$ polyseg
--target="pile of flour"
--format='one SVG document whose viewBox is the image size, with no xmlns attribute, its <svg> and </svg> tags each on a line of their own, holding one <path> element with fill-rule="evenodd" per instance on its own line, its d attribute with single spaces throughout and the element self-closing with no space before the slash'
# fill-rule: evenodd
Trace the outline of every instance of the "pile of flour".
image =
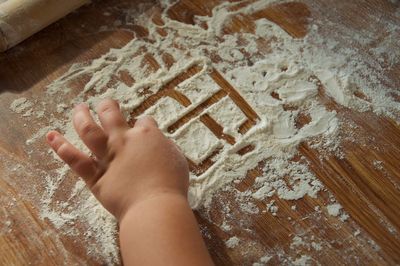
<svg viewBox="0 0 400 266">
<path fill-rule="evenodd" d="M 148 39 L 135 38 L 120 49 L 114 49 L 92 61 L 74 65 L 64 74 L 47 87 L 47 97 L 51 100 L 53 113 L 47 123 L 26 143 L 33 146 L 50 128 L 59 129 L 75 146 L 87 151 L 71 126 L 71 106 L 84 101 L 92 108 L 103 98 L 112 98 L 118 100 L 129 121 L 131 112 L 142 103 L 150 93 L 157 93 L 166 84 L 196 65 L 201 70 L 174 88 L 186 96 L 192 104 L 183 107 L 175 99 L 164 97 L 143 113 L 154 116 L 164 133 L 178 144 L 187 157 L 199 164 L 217 149 L 221 151 L 213 158 L 214 164 L 202 174 L 190 173 L 189 199 L 193 208 L 208 207 L 215 192 L 245 177 L 248 170 L 256 167 L 261 160 L 266 161 L 262 175 L 256 179 L 253 192 L 248 190 L 244 196 L 271 202 L 267 210 L 276 215 L 279 210 L 269 199 L 274 195 L 283 200 L 297 200 L 305 196 L 316 197 L 324 187 L 310 171 L 305 163 L 291 161 L 297 153 L 298 143 L 313 138 L 315 147 L 338 149 L 340 124 L 335 111 L 328 110 L 319 102 L 318 87 L 321 83 L 329 95 L 341 105 L 361 111 L 369 110 L 398 119 L 400 106 L 387 90 L 374 89 L 363 76 L 369 70 L 353 50 L 337 51 L 335 42 L 322 39 L 319 35 L 317 25 L 309 25 L 308 34 L 304 39 L 295 39 L 277 25 L 265 19 L 255 21 L 255 32 L 240 32 L 229 35 L 223 33 L 223 29 L 239 14 L 249 15 L 278 2 L 270 0 L 260 0 L 237 8 L 238 3 L 224 3 L 214 8 L 210 17 L 195 16 L 195 25 L 190 25 L 170 19 L 166 14 L 172 4 L 167 1 L 161 3 L 163 25 L 155 24 L 146 14 L 138 15 L 135 22 L 149 30 Z M 115 221 L 90 194 L 82 181 L 77 181 L 68 193 L 70 197 L 63 199 L 54 198 L 69 173 L 68 168 L 60 164 L 46 178 L 46 190 L 42 198 L 41 217 L 49 220 L 64 233 L 72 235 L 79 234 L 76 223 L 80 223 L 84 229 L 89 252 L 94 256 L 100 256 L 110 263 L 118 262 Z M 172 133 L 167 128 L 221 89 L 210 73 L 217 70 L 241 95 L 259 117 L 254 126 L 244 134 L 239 132 L 240 125 L 246 121 L 246 115 L 227 95 Z M 48 106 L 31 104 L 27 99 L 19 98 L 9 107 L 21 115 L 43 120 L 43 113 L 50 110 Z M 207 113 L 224 128 L 224 133 L 234 137 L 235 143 L 231 144 L 217 137 L 201 122 L 199 116 Z M 257 214 L 257 209 L 244 202 L 242 210 Z M 86 83 L 78 93 L 72 86 L 83 79 Z M 339 205 L 333 205 L 327 210 L 334 215 L 339 215 Z M 251 145 L 255 148 L 244 155 L 237 153 L 244 147 Z M 297 122 L 300 116 L 308 116 L 309 122 L 301 126 Z M 150 55 L 158 65 L 157 69 L 145 62 Z M 132 82 L 128 83 L 120 78 L 123 72 L 131 77 Z M 227 244 L 232 247 L 238 244 L 238 238 L 231 238 Z M 368 100 L 356 96 L 355 92 L 361 90 Z M 172 67 L 165 59 L 166 55 L 173 62 Z M 261 262 L 270 260 L 267 255 Z"/>
</svg>

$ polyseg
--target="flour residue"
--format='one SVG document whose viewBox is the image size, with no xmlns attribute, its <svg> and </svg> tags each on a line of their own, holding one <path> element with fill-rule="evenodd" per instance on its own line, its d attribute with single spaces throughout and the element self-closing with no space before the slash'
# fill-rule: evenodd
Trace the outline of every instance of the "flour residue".
<svg viewBox="0 0 400 266">
<path fill-rule="evenodd" d="M 74 131 L 70 121 L 71 115 L 70 107 L 82 101 L 88 103 L 91 109 L 103 98 L 113 98 L 121 102 L 121 107 L 128 120 L 132 119 L 131 115 L 151 95 L 159 93 L 166 85 L 175 80 L 194 67 L 198 68 L 197 72 L 176 85 L 174 89 L 188 99 L 184 106 L 172 97 L 163 96 L 151 107 L 135 115 L 149 114 L 156 119 L 162 131 L 179 145 L 186 157 L 197 165 L 216 152 L 210 167 L 201 173 L 191 173 L 189 195 L 191 205 L 195 208 L 209 207 L 216 191 L 228 188 L 227 184 L 240 181 L 248 171 L 263 161 L 262 175 L 257 177 L 251 191 L 240 192 L 230 188 L 240 203 L 240 210 L 253 215 L 266 211 L 275 216 L 280 213 L 273 196 L 283 200 L 294 201 L 307 196 L 316 199 L 324 187 L 309 169 L 304 160 L 293 161 L 298 145 L 302 142 L 313 138 L 315 147 L 336 150 L 339 143 L 335 138 L 340 126 L 336 112 L 326 108 L 319 100 L 319 85 L 323 85 L 327 93 L 339 104 L 361 111 L 369 110 L 395 118 L 399 115 L 400 105 L 381 90 L 372 90 L 358 74 L 349 58 L 353 56 L 351 52 L 339 54 L 320 47 L 322 40 L 318 39 L 318 26 L 310 26 L 308 35 L 303 39 L 295 39 L 277 25 L 265 19 L 255 21 L 255 32 L 241 32 L 225 35 L 223 30 L 236 14 L 250 14 L 266 8 L 277 1 L 263 0 L 247 4 L 235 11 L 236 3 L 224 3 L 214 8 L 211 17 L 196 16 L 194 25 L 189 25 L 170 19 L 166 14 L 171 5 L 167 0 L 161 2 L 163 26 L 156 24 L 146 15 L 137 15 L 136 22 L 149 30 L 148 39 L 135 38 L 120 49 L 113 49 L 93 61 L 74 65 L 61 77 L 47 87 L 47 97 L 52 100 L 54 116 L 26 143 L 33 146 L 50 128 L 58 128 L 78 148 L 87 150 Z M 45 177 L 46 190 L 42 198 L 41 215 L 67 234 L 79 234 L 75 223 L 82 223 L 86 231 L 84 235 L 91 255 L 104 257 L 109 264 L 118 263 L 115 220 L 101 207 L 80 180 L 72 187 L 67 199 L 55 200 L 55 196 L 70 172 L 65 166 L 61 166 Z M 257 117 L 249 130 L 240 130 L 243 124 L 252 119 L 246 110 L 240 109 L 229 93 L 223 94 L 221 86 L 211 74 L 218 72 L 226 82 L 231 85 L 253 110 Z M 13 102 L 9 108 L 25 117 L 42 118 L 46 108 L 21 97 Z M 208 99 L 219 92 L 222 96 L 178 127 L 175 131 L 170 128 Z M 206 114 L 223 127 L 224 138 L 217 137 L 202 121 Z M 290 261 L 294 266 L 310 263 L 313 259 L 305 254 Z M 340 214 L 339 204 L 326 206 L 328 213 L 336 217 Z M 73 83 L 85 79 L 83 90 L 73 94 Z M 239 244 L 239 238 L 234 236 L 226 240 L 227 247 L 233 248 Z M 368 101 L 355 96 L 354 92 L 360 89 L 372 100 Z M 251 200 L 266 201 L 266 210 L 260 210 Z M 303 246 L 301 238 L 293 238 L 292 247 Z M 313 242 L 308 246 L 317 251 L 322 249 L 321 243 Z M 272 257 L 268 255 L 260 259 L 257 265 L 268 262 Z M 225 221 L 222 227 L 225 232 L 232 229 Z M 239 152 L 246 147 L 254 148 L 244 154 Z M 72 94 L 73 99 L 66 101 L 64 96 Z M 302 123 L 297 122 L 303 117 L 307 117 L 307 121 Z M 347 220 L 346 214 L 342 213 L 341 220 Z M 378 46 L 375 53 L 384 53 Z M 153 64 L 146 63 L 150 56 Z M 208 27 L 200 27 L 203 22 Z M 394 63 L 395 58 L 388 61 Z"/>
</svg>

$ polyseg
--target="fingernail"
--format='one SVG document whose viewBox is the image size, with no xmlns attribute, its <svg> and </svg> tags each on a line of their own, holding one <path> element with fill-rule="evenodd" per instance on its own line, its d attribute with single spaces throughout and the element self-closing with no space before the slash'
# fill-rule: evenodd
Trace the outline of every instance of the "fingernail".
<svg viewBox="0 0 400 266">
<path fill-rule="evenodd" d="M 53 141 L 55 138 L 55 134 L 53 132 L 49 132 L 47 135 L 47 138 L 48 142 L 53 142 Z"/>
</svg>

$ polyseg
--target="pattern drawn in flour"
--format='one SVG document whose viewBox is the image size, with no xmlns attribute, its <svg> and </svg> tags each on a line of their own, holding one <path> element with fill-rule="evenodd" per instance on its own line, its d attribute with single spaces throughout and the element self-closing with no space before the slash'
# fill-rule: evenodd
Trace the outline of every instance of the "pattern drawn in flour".
<svg viewBox="0 0 400 266">
<path fill-rule="evenodd" d="M 259 117 L 252 108 L 243 98 L 222 76 L 219 72 L 214 69 L 193 79 L 191 83 L 187 81 L 201 70 L 201 66 L 195 65 L 186 72 L 173 79 L 156 93 L 148 96 L 146 100 L 131 113 L 132 117 L 137 117 L 143 114 L 154 116 L 160 127 L 167 135 L 172 137 L 180 147 L 186 156 L 192 173 L 200 175 L 207 171 L 215 162 L 215 157 L 222 152 L 232 148 L 236 143 L 240 143 L 241 137 L 256 124 Z M 235 131 L 227 132 L 224 126 L 233 126 L 228 123 L 235 121 L 230 120 L 227 124 L 223 125 L 223 121 L 218 122 L 223 114 L 227 115 L 231 114 L 231 118 L 239 119 L 236 124 L 232 122 Z M 216 90 L 213 91 L 192 86 L 196 82 L 203 82 L 206 78 L 208 86 Z M 252 150 L 250 144 L 237 152 L 242 155 Z M 184 86 L 191 87 L 186 95 L 181 91 Z M 198 101 L 202 97 L 201 105 L 192 102 Z M 164 119 L 165 113 L 170 117 L 167 121 Z M 211 114 L 212 108 L 219 112 Z M 194 90 L 198 91 L 197 95 L 193 95 Z M 182 81 L 183 77 L 187 78 Z"/>
</svg>

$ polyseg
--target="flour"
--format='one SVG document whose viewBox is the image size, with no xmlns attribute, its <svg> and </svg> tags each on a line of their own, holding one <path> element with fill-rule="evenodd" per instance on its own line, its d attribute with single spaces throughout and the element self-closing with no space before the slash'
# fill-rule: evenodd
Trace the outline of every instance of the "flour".
<svg viewBox="0 0 400 266">
<path fill-rule="evenodd" d="M 223 231 L 228 232 L 231 230 L 232 230 L 232 226 L 226 223 L 228 222 L 224 221 L 223 221 L 222 225 L 220 227 Z"/>
<path fill-rule="evenodd" d="M 41 210 L 41 218 L 50 220 L 56 228 L 70 235 L 78 235 L 79 233 L 76 226 L 77 222 L 85 224 L 87 229 L 83 236 L 90 245 L 88 247 L 88 254 L 94 257 L 101 255 L 110 264 L 116 263 L 119 257 L 119 252 L 117 242 L 117 233 L 116 229 L 117 225 L 114 217 L 105 210 L 88 190 L 83 181 L 77 181 L 68 199 L 63 202 L 56 202 L 56 208 L 54 208 L 53 197 L 68 172 L 68 167 L 64 166 L 58 170 L 57 178 L 47 177 L 47 191 L 42 200 L 44 204 Z M 101 243 L 101 245 L 96 245 L 96 243 Z M 60 206 L 63 211 L 59 210 Z"/>
<path fill-rule="evenodd" d="M 216 148 L 223 145 L 209 130 L 204 124 L 197 120 L 195 120 L 191 123 L 190 123 L 180 131 L 178 131 L 174 137 L 178 145 L 186 156 L 191 160 L 197 164 L 198 164 L 208 157 Z"/>
<path fill-rule="evenodd" d="M 319 25 L 310 26 L 308 35 L 303 39 L 295 39 L 277 25 L 265 19 L 256 20 L 254 33 L 245 31 L 228 35 L 222 30 L 239 13 L 249 15 L 270 5 L 275 1 L 260 0 L 244 6 L 236 11 L 232 11 L 236 3 L 224 3 L 214 8 L 211 17 L 196 16 L 194 26 L 171 20 L 166 14 L 171 4 L 167 1 L 161 1 L 163 26 L 157 25 L 145 14 L 135 16 L 138 22 L 148 29 L 149 37 L 145 39 L 135 38 L 120 49 L 112 49 L 100 57 L 89 62 L 74 65 L 58 79 L 48 86 L 46 93 L 52 104 L 53 117 L 28 140 L 26 144 L 33 145 L 49 130 L 57 128 L 78 148 L 89 152 L 73 130 L 70 107 L 80 102 L 87 102 L 91 109 L 103 98 L 113 98 L 119 101 L 127 120 L 146 114 L 153 116 L 166 136 L 174 140 L 189 160 L 196 165 L 200 165 L 211 156 L 212 165 L 200 173 L 190 172 L 189 200 L 193 208 L 209 208 L 215 193 L 233 181 L 240 182 L 249 170 L 263 163 L 262 172 L 250 190 L 243 192 L 230 189 L 239 203 L 239 208 L 251 216 L 267 211 L 276 216 L 279 209 L 272 197 L 293 201 L 308 196 L 315 199 L 324 188 L 322 184 L 309 169 L 305 160 L 294 161 L 298 144 L 313 138 L 313 146 L 334 151 L 338 149 L 340 142 L 336 135 L 341 126 L 335 111 L 329 110 L 321 103 L 318 94 L 319 84 L 323 85 L 326 93 L 341 105 L 360 111 L 370 110 L 394 118 L 398 117 L 400 107 L 393 97 L 386 95 L 385 90 L 377 89 L 361 76 L 368 70 L 357 56 L 357 51 L 348 50 L 337 52 L 334 40 L 326 41 L 318 36 Z M 91 255 L 104 258 L 110 264 L 118 263 L 118 250 L 116 242 L 116 223 L 112 216 L 102 208 L 80 180 L 71 189 L 68 199 L 55 200 L 55 195 L 68 175 L 68 168 L 61 166 L 46 176 L 46 190 L 42 199 L 41 216 L 66 234 L 75 235 L 79 233 L 75 223 L 82 223 L 85 230 L 84 237 Z M 19 98 L 11 104 L 10 109 L 26 117 L 42 118 L 47 110 L 42 106 L 37 106 L 25 98 Z M 164 95 L 151 106 L 137 112 L 150 95 L 157 95 L 172 83 L 176 84 L 174 90 L 185 97 L 185 104 L 181 104 L 176 98 Z M 224 137 L 217 136 L 203 122 L 205 116 L 209 117 L 222 127 Z M 66 100 L 63 96 L 73 92 L 72 83 L 85 79 L 83 89 L 70 100 Z M 341 206 L 335 203 L 327 206 L 328 214 L 339 217 Z M 293 265 L 305 265 L 313 258 L 304 255 L 292 261 Z M 236 247 L 240 240 L 235 236 L 225 241 L 228 248 Z M 235 97 L 241 96 L 250 108 L 240 108 L 235 102 Z M 220 83 L 221 79 L 237 92 L 238 96 L 224 90 Z M 293 248 L 303 244 L 301 237 L 294 237 Z M 370 101 L 358 97 L 354 94 L 358 89 L 362 91 Z M 254 200 L 265 202 L 266 210 L 260 210 Z M 240 150 L 250 145 L 254 148 L 248 152 L 240 155 Z M 304 115 L 310 120 L 302 124 L 297 121 Z M 224 222 L 221 228 L 230 232 L 231 226 Z M 312 247 L 318 251 L 323 247 L 314 241 Z M 206 107 L 195 113 L 200 103 L 207 103 Z M 240 129 L 248 120 L 250 125 L 248 130 Z M 385 50 L 378 47 L 373 52 L 383 54 Z M 271 258 L 267 256 L 258 263 L 266 263 Z M 348 218 L 343 212 L 339 218 L 344 221 Z M 189 115 L 187 121 L 179 125 L 181 119 Z M 166 32 L 166 36 L 157 33 L 160 28 Z M 116 20 L 114 26 L 122 25 L 122 20 Z M 391 58 L 387 61 L 395 64 L 396 58 Z M 207 30 L 198 25 L 205 22 Z M 150 56 L 153 64 L 146 63 Z M 222 77 L 215 79 L 215 72 Z M 185 72 L 189 76 L 181 80 Z"/>
<path fill-rule="evenodd" d="M 245 213 L 250 214 L 255 214 L 259 213 L 259 209 L 258 208 L 255 204 L 250 202 L 245 202 L 247 203 L 241 203 L 240 206 L 241 210 Z"/>
<path fill-rule="evenodd" d="M 301 237 L 297 236 L 295 236 L 292 241 L 291 246 L 290 244 L 290 248 L 292 248 L 292 249 L 297 247 L 306 245 L 306 244 L 302 239 Z"/>
<path fill-rule="evenodd" d="M 301 266 L 310 265 L 312 260 L 313 259 L 309 256 L 305 255 L 301 255 L 301 257 L 291 262 L 293 264 L 291 265 L 297 266 Z"/>
<path fill-rule="evenodd" d="M 272 200 L 266 205 L 266 210 L 270 212 L 270 214 L 271 212 L 273 216 L 276 216 L 277 214 L 277 212 L 279 208 L 275 205 L 274 206 L 275 202 L 276 201 Z"/>
<path fill-rule="evenodd" d="M 178 104 L 176 100 L 173 99 L 168 97 L 169 98 L 163 98 L 159 101 L 158 105 L 153 106 L 146 110 L 144 114 L 147 115 L 152 116 L 158 123 L 159 128 L 165 131 L 167 130 L 167 126 L 171 124 L 176 121 L 176 117 L 171 116 L 167 117 L 165 117 L 165 113 L 174 114 L 178 114 L 176 115 L 181 116 L 183 115 L 185 110 L 182 106 Z"/>
<path fill-rule="evenodd" d="M 212 78 L 207 75 L 196 75 L 191 78 L 184 81 L 177 86 L 177 91 L 185 94 L 192 103 L 192 104 L 196 105 L 204 101 L 218 91 L 219 89 L 218 85 L 212 80 Z M 206 60 L 208 59 L 203 58 Z"/>
<path fill-rule="evenodd" d="M 271 197 L 276 193 L 281 199 L 292 200 L 300 199 L 306 195 L 316 198 L 317 194 L 323 187 L 323 186 L 308 169 L 306 165 L 299 163 L 290 162 L 286 159 L 287 160 L 280 158 L 270 159 L 266 164 L 264 168 L 265 176 L 257 177 L 255 183 L 256 187 L 261 186 L 252 196 L 259 200 Z M 288 180 L 284 180 L 285 175 L 290 178 Z M 294 211 L 297 207 L 293 207 Z"/>
<path fill-rule="evenodd" d="M 313 249 L 317 251 L 321 251 L 322 249 L 322 245 L 320 243 L 312 242 L 311 241 L 311 245 Z"/>
<path fill-rule="evenodd" d="M 243 112 L 231 101 L 229 97 L 224 97 L 223 99 L 211 107 L 208 112 L 221 126 L 223 126 L 223 134 L 229 134 L 235 137 L 239 137 L 240 134 L 238 132 L 239 128 L 247 119 Z"/>
<path fill-rule="evenodd" d="M 341 208 L 342 210 L 342 206 L 340 204 L 336 203 L 334 204 L 328 205 L 327 208 L 328 214 L 332 216 L 338 216 L 340 213 Z"/>
<path fill-rule="evenodd" d="M 382 170 L 384 169 L 383 162 L 378 160 L 374 160 L 373 162 L 374 168 L 378 170 Z"/>
<path fill-rule="evenodd" d="M 262 257 L 261 257 L 258 262 L 253 263 L 253 266 L 262 266 L 267 264 L 272 258 L 272 256 L 266 255 Z"/>
<path fill-rule="evenodd" d="M 15 100 L 11 103 L 10 108 L 11 110 L 17 113 L 21 113 L 25 111 L 27 111 L 27 113 L 23 115 L 25 116 L 29 116 L 31 114 L 32 110 L 33 109 L 28 109 L 31 108 L 33 105 L 33 103 L 28 100 L 24 97 L 22 97 Z M 25 115 L 28 113 L 29 111 L 29 115 Z"/>
<path fill-rule="evenodd" d="M 238 244 L 239 246 L 240 239 L 234 236 L 234 237 L 229 238 L 225 243 L 228 248 L 235 248 Z"/>
<path fill-rule="evenodd" d="M 344 222 L 348 220 L 349 216 L 348 214 L 344 213 L 342 213 L 339 218 L 342 222 Z"/>
<path fill-rule="evenodd" d="M 57 107 L 57 112 L 59 113 L 63 113 L 68 107 L 66 104 L 60 103 L 62 104 L 58 104 Z"/>
</svg>

